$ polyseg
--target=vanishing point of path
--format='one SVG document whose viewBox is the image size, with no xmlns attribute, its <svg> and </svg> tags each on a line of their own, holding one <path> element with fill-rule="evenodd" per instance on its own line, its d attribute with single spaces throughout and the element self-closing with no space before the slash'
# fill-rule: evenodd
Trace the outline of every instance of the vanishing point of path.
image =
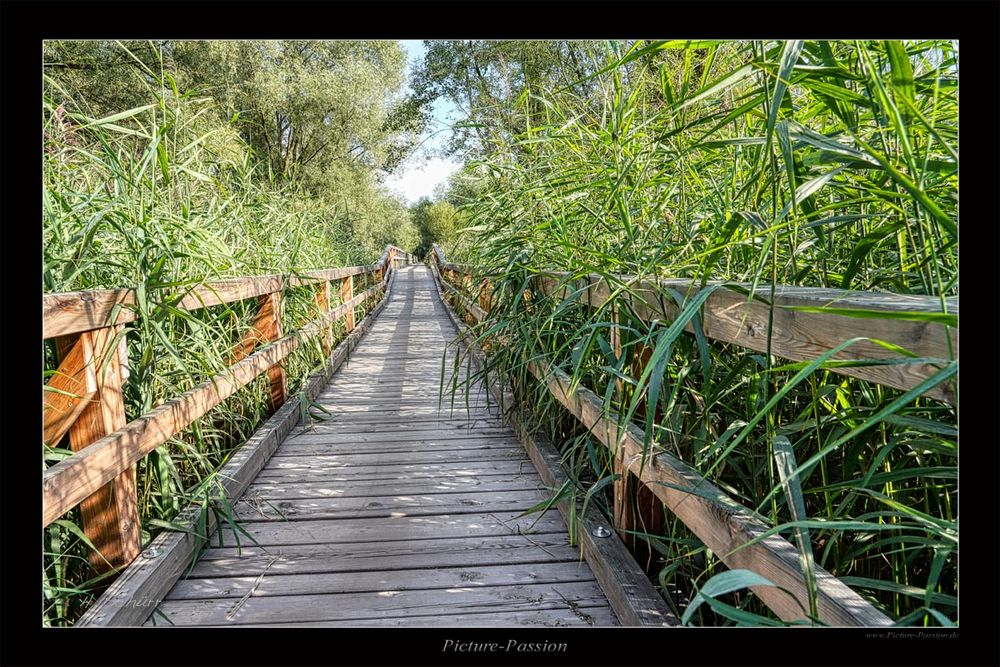
<svg viewBox="0 0 1000 667">
<path fill-rule="evenodd" d="M 146 624 L 215 626 L 278 625 L 365 626 L 566 626 L 617 625 L 614 614 L 578 548 L 569 544 L 566 526 L 556 511 L 518 517 L 550 496 L 516 436 L 487 409 L 483 390 L 476 386 L 467 403 L 460 397 L 452 410 L 448 401 L 438 407 L 443 352 L 456 331 L 436 293 L 430 269 L 420 265 L 399 269 L 387 306 L 317 400 L 329 413 L 325 420 L 297 426 L 287 437 L 236 506 L 238 523 L 254 540 L 225 527 L 221 548 L 216 535 L 192 570 L 178 581 Z"/>
</svg>

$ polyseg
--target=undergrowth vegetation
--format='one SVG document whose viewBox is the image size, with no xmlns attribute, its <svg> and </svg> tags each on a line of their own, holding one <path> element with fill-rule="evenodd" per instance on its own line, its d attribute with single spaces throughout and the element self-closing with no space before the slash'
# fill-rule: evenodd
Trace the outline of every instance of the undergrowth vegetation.
<svg viewBox="0 0 1000 667">
<path fill-rule="evenodd" d="M 542 357 L 603 398 L 606 411 L 629 415 L 646 430 L 648 451 L 667 451 L 691 465 L 803 549 L 803 556 L 833 573 L 901 625 L 949 625 L 957 622 L 957 396 L 948 404 L 920 394 L 957 378 L 957 355 L 932 361 L 937 371 L 917 389 L 902 391 L 833 373 L 828 362 L 790 364 L 775 356 L 708 340 L 701 334 L 697 307 L 685 311 L 695 336 L 665 322 L 640 320 L 628 307 L 628 289 L 622 288 L 608 306 L 594 310 L 571 298 L 544 297 L 531 281 L 545 272 L 567 272 L 566 285 L 594 273 L 623 286 L 616 274 L 736 282 L 755 287 L 782 284 L 932 296 L 942 312 L 911 316 L 956 327 L 957 279 L 957 45 L 946 41 L 824 42 L 641 42 L 632 43 L 448 43 L 434 47 L 425 68 L 428 79 L 458 98 L 479 79 L 506 93 L 503 101 L 469 93 L 466 144 L 478 157 L 465 171 L 481 188 L 461 210 L 468 220 L 465 241 L 448 260 L 473 264 L 490 277 L 496 305 L 476 331 L 491 348 L 486 373 L 502 375 L 547 428 L 579 482 L 573 493 L 610 506 L 610 455 L 527 372 L 527 362 Z M 684 619 L 693 624 L 776 624 L 775 616 L 748 590 L 749 580 L 706 586 L 726 566 L 668 511 L 663 525 L 642 534 L 657 556 L 649 567 L 682 616 L 685 601 L 720 589 L 714 604 L 693 606 Z M 779 466 L 788 457 L 799 470 L 798 483 L 782 488 Z M 620 353 L 612 345 L 613 309 L 619 313 Z M 686 295 L 663 289 L 661 298 L 684 306 Z"/>
</svg>

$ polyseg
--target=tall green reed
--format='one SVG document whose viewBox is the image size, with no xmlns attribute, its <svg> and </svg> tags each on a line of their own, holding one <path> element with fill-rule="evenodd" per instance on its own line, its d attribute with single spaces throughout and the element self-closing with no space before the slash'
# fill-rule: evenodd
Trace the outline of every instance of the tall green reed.
<svg viewBox="0 0 1000 667">
<path fill-rule="evenodd" d="M 650 451 L 667 450 L 690 463 L 800 546 L 805 563 L 815 562 L 853 586 L 902 625 L 950 625 L 957 615 L 957 406 L 834 374 L 817 364 L 796 380 L 805 365 L 707 340 L 700 332 L 697 307 L 688 310 L 696 335 L 681 334 L 670 322 L 645 322 L 634 315 L 622 295 L 597 312 L 569 298 L 546 297 L 531 289 L 531 278 L 547 271 L 567 271 L 571 280 L 595 273 L 620 286 L 616 274 L 736 281 L 760 285 L 788 284 L 931 295 L 944 299 L 957 293 L 957 54 L 951 42 L 739 42 L 703 41 L 592 45 L 594 94 L 581 98 L 572 88 L 526 91 L 544 111 L 544 120 L 511 139 L 492 137 L 496 151 L 473 167 L 484 185 L 480 199 L 464 209 L 472 225 L 455 261 L 469 261 L 491 276 L 498 306 L 477 330 L 482 341 L 495 341 L 485 373 L 503 374 L 562 445 L 582 489 L 596 487 L 612 473 L 607 454 L 528 376 L 526 363 L 541 355 L 602 396 L 607 410 L 631 414 L 648 433 Z M 663 533 L 643 535 L 660 555 L 657 575 L 665 590 L 677 588 L 689 598 L 725 589 L 718 599 L 691 612 L 694 623 L 771 623 L 774 616 L 735 581 L 709 586 L 720 562 L 676 520 L 668 520 Z M 618 312 L 621 354 L 611 344 L 612 312 Z M 662 299 L 693 306 L 686 295 L 664 291 Z M 957 361 L 944 359 L 939 379 L 957 371 Z M 636 412 L 639 399 L 649 401 L 645 416 Z"/>
</svg>

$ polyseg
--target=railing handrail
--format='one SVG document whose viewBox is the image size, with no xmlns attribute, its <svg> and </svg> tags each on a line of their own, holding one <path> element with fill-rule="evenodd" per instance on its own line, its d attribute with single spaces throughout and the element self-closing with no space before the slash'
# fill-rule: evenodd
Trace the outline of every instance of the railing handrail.
<svg viewBox="0 0 1000 667">
<path fill-rule="evenodd" d="M 135 287 L 48 293 L 42 296 L 43 326 L 43 339 L 47 339 L 130 322 L 138 319 Z M 191 284 L 174 308 L 192 311 L 207 307 L 239 301 L 280 291 L 286 288 L 316 284 L 363 274 L 371 274 L 384 266 L 390 249 L 407 257 L 408 261 L 413 261 L 413 255 L 389 244 L 379 260 L 372 264 L 279 274 L 267 274 L 256 276 L 244 276 Z"/>
<path fill-rule="evenodd" d="M 534 277 L 534 286 L 544 294 L 574 299 L 596 309 L 618 299 L 644 321 L 671 321 L 678 311 L 676 303 L 664 297 L 668 289 L 692 297 L 705 287 L 715 289 L 703 304 L 702 330 L 706 337 L 761 352 L 768 351 L 768 327 L 771 323 L 770 353 L 796 361 L 811 361 L 850 338 L 863 337 L 898 345 L 927 362 L 828 368 L 834 372 L 905 390 L 913 389 L 940 369 L 929 360 L 958 360 L 958 329 L 941 322 L 921 320 L 921 314 L 941 313 L 941 297 L 781 285 L 775 286 L 773 316 L 768 304 L 772 294 L 770 285 L 711 280 L 703 287 L 693 279 L 642 278 L 638 276 L 592 274 L 574 278 L 567 272 L 543 271 Z M 899 358 L 899 353 L 871 340 L 861 340 L 831 357 L 835 360 L 884 359 Z M 480 274 L 474 266 L 445 262 L 443 252 L 436 243 L 433 248 L 441 269 L 467 275 Z M 943 382 L 925 392 L 927 396 L 954 404 L 954 382 Z M 958 297 L 944 299 L 948 316 L 958 316 Z M 887 317 L 856 317 L 859 311 L 884 312 Z M 690 333 L 694 327 L 689 323 L 685 328 Z"/>
</svg>

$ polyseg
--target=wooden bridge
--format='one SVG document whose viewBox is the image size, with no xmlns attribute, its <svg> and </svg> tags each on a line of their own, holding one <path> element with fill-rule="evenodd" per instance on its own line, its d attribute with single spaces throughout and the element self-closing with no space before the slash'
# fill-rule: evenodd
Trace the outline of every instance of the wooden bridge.
<svg viewBox="0 0 1000 667">
<path fill-rule="evenodd" d="M 120 390 L 124 371 L 122 326 L 142 315 L 136 290 L 65 293 L 43 297 L 44 336 L 57 339 L 62 361 L 45 394 L 44 442 L 54 446 L 67 433 L 75 454 L 45 470 L 43 477 L 43 526 L 80 504 L 84 529 L 98 551 L 91 559 L 96 568 L 119 567 L 122 573 L 76 625 L 530 626 L 675 625 L 678 621 L 614 530 L 630 527 L 623 483 L 615 485 L 615 527 L 598 512 L 563 499 L 546 512 L 538 512 L 568 480 L 555 447 L 537 434 L 500 382 L 473 386 L 454 400 L 439 395 L 442 367 L 461 354 L 460 380 L 468 373 L 466 362 L 482 363 L 483 353 L 466 334 L 466 324 L 482 319 L 490 306 L 489 282 L 471 299 L 472 268 L 447 263 L 437 247 L 429 267 L 391 246 L 377 263 L 289 277 L 267 276 L 206 284 L 177 300 L 175 307 L 191 310 L 252 298 L 260 300 L 258 316 L 229 369 L 127 424 Z M 565 373 L 539 358 L 529 369 L 562 404 L 614 453 L 620 474 L 675 514 L 729 566 L 754 570 L 784 589 L 761 587 L 754 592 L 784 620 L 802 619 L 809 604 L 806 582 L 796 548 L 779 536 L 758 539 L 768 526 L 677 458 L 660 452 L 643 465 L 643 433 L 632 424 L 619 425 L 587 388 L 572 388 Z M 257 377 L 267 373 L 273 415 L 217 472 L 220 499 L 186 509 L 175 521 L 188 529 L 164 532 L 142 548 L 135 497 L 134 463 Z M 896 318 L 855 319 L 809 310 L 829 303 L 899 312 L 941 309 L 930 299 L 783 287 L 777 299 L 806 308 L 777 311 L 771 324 L 774 353 L 793 359 L 814 359 L 852 335 L 896 341 L 924 359 L 957 359 L 957 333 L 942 326 Z M 766 336 L 768 307 L 721 288 L 705 300 L 704 334 L 758 350 Z M 890 620 L 838 579 L 816 566 L 818 616 L 829 625 L 888 625 Z M 314 338 L 328 355 L 326 366 L 308 379 L 301 391 L 330 413 L 323 422 L 302 422 L 299 402 L 289 400 L 281 360 Z M 951 400 L 948 382 L 927 383 L 938 367 L 928 364 L 845 367 L 837 371 Z M 537 289 L 601 307 L 616 288 L 600 276 L 578 281 L 556 274 L 538 281 Z M 319 317 L 286 336 L 279 325 L 283 289 L 314 285 Z M 640 282 L 630 289 L 633 308 L 648 317 L 671 317 L 677 309 L 649 296 L 651 285 Z M 885 347 L 863 343 L 846 355 L 887 357 Z M 347 334 L 336 346 L 330 326 L 343 320 Z M 331 281 L 340 281 L 341 306 L 331 308 Z M 356 308 L 369 307 L 366 318 L 355 324 Z M 218 519 L 230 505 L 233 514 L 220 526 Z"/>
</svg>

